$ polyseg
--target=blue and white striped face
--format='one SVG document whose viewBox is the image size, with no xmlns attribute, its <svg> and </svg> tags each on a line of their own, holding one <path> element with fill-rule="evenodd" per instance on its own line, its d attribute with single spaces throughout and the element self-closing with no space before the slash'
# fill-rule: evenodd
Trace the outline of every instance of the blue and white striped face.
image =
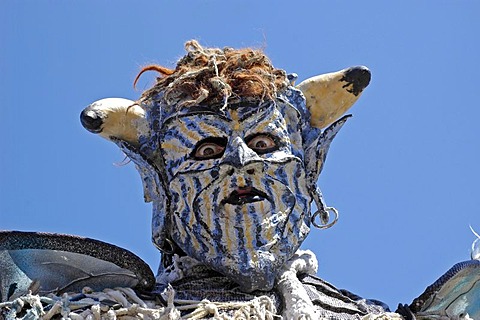
<svg viewBox="0 0 480 320">
<path fill-rule="evenodd" d="M 164 159 L 168 191 L 170 195 L 171 237 L 186 253 L 216 270 L 232 278 L 246 291 L 269 290 L 273 287 L 277 271 L 294 253 L 309 232 L 309 215 L 311 198 L 307 189 L 300 123 L 300 119 L 295 109 L 287 104 L 263 106 L 249 105 L 230 107 L 223 111 L 192 111 L 176 114 L 165 120 L 160 135 L 160 148 Z"/>
</svg>

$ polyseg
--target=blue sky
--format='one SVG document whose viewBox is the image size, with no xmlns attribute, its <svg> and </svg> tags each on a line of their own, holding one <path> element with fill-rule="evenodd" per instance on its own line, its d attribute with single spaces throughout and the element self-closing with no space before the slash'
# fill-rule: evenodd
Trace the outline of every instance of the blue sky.
<svg viewBox="0 0 480 320">
<path fill-rule="evenodd" d="M 468 225 L 480 232 L 479 195 L 480 168 L 478 86 L 480 82 L 479 1 L 257 1 L 21 1 L 5 0 L 0 2 L 0 229 L 56 232 L 86 236 L 118 245 L 134 252 L 156 269 L 160 257 L 150 241 L 150 204 L 144 204 L 140 179 L 133 165 L 115 166 L 125 158 L 116 146 L 84 130 L 79 121 L 79 112 L 91 102 L 106 97 L 136 98 L 153 83 L 153 75 L 143 76 L 135 91 L 131 83 L 142 66 L 153 63 L 172 67 L 183 54 L 184 41 L 196 39 L 206 46 L 262 47 L 276 66 L 298 74 L 300 79 L 361 64 L 371 68 L 372 82 L 351 112 L 355 116 L 348 121 L 333 143 L 319 183 L 328 204 L 337 208 L 341 215 L 338 224 L 326 231 L 313 230 L 302 247 L 314 250 L 319 260 L 319 276 L 339 287 L 348 289 L 362 296 L 383 300 L 394 309 L 399 302 L 408 303 L 455 263 L 468 259 L 474 237 Z"/>
</svg>

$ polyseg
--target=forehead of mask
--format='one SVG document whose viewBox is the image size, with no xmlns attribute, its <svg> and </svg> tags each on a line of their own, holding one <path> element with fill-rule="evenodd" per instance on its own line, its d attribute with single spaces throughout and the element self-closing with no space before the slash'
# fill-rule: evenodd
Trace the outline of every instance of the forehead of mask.
<svg viewBox="0 0 480 320">
<path fill-rule="evenodd" d="M 248 104 L 227 107 L 223 111 L 206 108 L 191 108 L 170 117 L 165 121 L 159 137 L 166 170 L 170 179 L 180 172 L 205 170 L 217 165 L 221 162 L 221 156 L 224 150 L 218 150 L 219 154 L 215 157 L 200 160 L 194 155 L 205 140 L 208 144 L 209 139 L 219 139 L 221 145 L 225 144 L 225 149 L 229 147 L 229 141 L 235 138 L 239 138 L 247 144 L 251 144 L 264 138 L 274 145 L 271 152 L 266 152 L 259 156 L 274 162 L 281 162 L 293 155 L 303 161 L 302 137 L 300 127 L 300 120 L 298 111 L 287 103 L 281 101 L 261 106 Z"/>
</svg>

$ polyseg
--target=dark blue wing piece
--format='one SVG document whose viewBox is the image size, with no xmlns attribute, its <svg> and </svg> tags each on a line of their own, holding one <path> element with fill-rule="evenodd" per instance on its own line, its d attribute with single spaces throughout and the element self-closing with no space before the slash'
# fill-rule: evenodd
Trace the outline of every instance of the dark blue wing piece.
<svg viewBox="0 0 480 320">
<path fill-rule="evenodd" d="M 80 292 L 86 285 L 96 291 L 100 291 L 106 288 L 125 287 L 137 288 L 147 290 L 152 288 L 155 282 L 153 274 L 148 265 L 135 255 L 127 250 L 97 240 L 67 235 L 29 232 L 9 231 L 0 231 L 0 301 L 12 300 L 31 290 L 43 294 L 51 292 L 58 294 L 65 292 Z"/>
<path fill-rule="evenodd" d="M 470 260 L 456 264 L 434 283 L 425 290 L 426 291 L 411 303 L 410 309 L 418 319 L 424 319 L 438 317 L 447 317 L 450 319 L 464 319 L 467 315 L 472 319 L 480 319 L 480 260 Z"/>
</svg>

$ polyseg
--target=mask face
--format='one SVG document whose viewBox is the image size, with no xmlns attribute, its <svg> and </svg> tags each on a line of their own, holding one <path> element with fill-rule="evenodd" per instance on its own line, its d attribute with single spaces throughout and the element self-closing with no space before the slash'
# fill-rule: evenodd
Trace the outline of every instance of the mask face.
<svg viewBox="0 0 480 320">
<path fill-rule="evenodd" d="M 231 106 L 222 111 L 193 109 L 166 119 L 159 137 L 167 178 L 167 191 L 170 195 L 171 236 L 174 242 L 189 255 L 231 278 L 245 291 L 270 290 L 273 286 L 278 269 L 293 255 L 309 232 L 309 215 L 311 199 L 307 187 L 299 116 L 291 105 L 279 103 L 264 106 L 252 105 Z"/>
</svg>

